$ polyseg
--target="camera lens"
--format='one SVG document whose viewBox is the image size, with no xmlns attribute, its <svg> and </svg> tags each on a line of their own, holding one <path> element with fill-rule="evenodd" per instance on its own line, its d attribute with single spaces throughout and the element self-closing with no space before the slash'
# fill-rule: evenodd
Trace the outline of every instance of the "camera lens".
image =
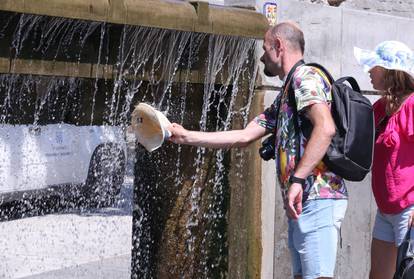
<svg viewBox="0 0 414 279">
<path fill-rule="evenodd" d="M 272 135 L 264 140 L 262 143 L 262 147 L 260 148 L 259 149 L 259 154 L 263 160 L 267 161 L 271 159 L 275 159 L 275 146 L 274 148 L 275 139 L 274 135 Z"/>
</svg>

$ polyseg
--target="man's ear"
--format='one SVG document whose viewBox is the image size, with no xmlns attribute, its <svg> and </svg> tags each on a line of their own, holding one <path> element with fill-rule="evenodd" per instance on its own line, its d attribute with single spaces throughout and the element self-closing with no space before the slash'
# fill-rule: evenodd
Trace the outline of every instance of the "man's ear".
<svg viewBox="0 0 414 279">
<path fill-rule="evenodd" d="M 274 41 L 275 49 L 276 50 L 278 55 L 280 55 L 280 54 L 284 49 L 284 45 L 282 40 L 278 37 L 276 37 Z"/>
</svg>

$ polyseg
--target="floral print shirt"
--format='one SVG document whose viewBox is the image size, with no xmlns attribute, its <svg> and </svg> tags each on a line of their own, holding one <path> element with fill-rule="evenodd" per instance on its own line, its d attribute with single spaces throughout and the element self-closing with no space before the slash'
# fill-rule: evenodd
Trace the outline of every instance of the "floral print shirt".
<svg viewBox="0 0 414 279">
<path fill-rule="evenodd" d="M 282 189 L 282 193 L 285 198 L 290 185 L 289 178 L 294 172 L 296 161 L 296 140 L 300 138 L 300 156 L 302 156 L 307 143 L 307 140 L 300 131 L 300 137 L 296 137 L 294 118 L 293 117 L 294 110 L 289 106 L 287 87 L 276 99 L 274 103 L 262 113 L 255 118 L 255 122 L 269 131 L 276 134 L 275 146 L 276 156 L 276 166 L 278 179 Z M 330 105 L 332 98 L 331 91 L 331 87 L 323 73 L 317 68 L 305 65 L 297 68 L 293 75 L 291 80 L 295 95 L 298 114 L 303 114 L 311 105 L 321 103 L 326 103 Z M 327 169 L 326 165 L 321 161 L 306 180 L 306 185 L 304 189 L 304 199 L 346 199 L 348 195 L 343 179 Z M 277 116 L 277 109 L 280 102 L 280 108 Z"/>
</svg>

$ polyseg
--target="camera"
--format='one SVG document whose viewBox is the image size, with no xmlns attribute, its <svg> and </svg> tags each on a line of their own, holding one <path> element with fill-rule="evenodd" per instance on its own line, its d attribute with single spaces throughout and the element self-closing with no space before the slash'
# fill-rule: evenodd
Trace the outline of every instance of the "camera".
<svg viewBox="0 0 414 279">
<path fill-rule="evenodd" d="M 271 159 L 275 159 L 275 134 L 272 134 L 272 135 L 266 138 L 262 143 L 262 147 L 259 148 L 259 154 L 262 159 L 266 161 L 267 161 Z"/>
</svg>

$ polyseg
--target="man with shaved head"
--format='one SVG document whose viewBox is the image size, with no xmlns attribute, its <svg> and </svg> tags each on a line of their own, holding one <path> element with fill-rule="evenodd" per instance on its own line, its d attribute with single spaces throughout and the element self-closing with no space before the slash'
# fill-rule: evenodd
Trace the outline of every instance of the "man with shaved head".
<svg viewBox="0 0 414 279">
<path fill-rule="evenodd" d="M 305 43 L 303 33 L 297 24 L 292 22 L 282 22 L 266 31 L 263 46 L 264 53 L 261 59 L 265 67 L 264 74 L 271 77 L 278 76 L 283 82 L 282 90 L 272 105 L 254 119 L 242 130 L 210 132 L 189 131 L 174 122 L 169 129 L 172 134 L 171 141 L 180 144 L 186 144 L 211 148 L 227 148 L 235 146 L 242 147 L 268 134 L 274 134 L 273 144 L 278 180 L 285 203 L 284 207 L 288 218 L 288 241 L 291 254 L 293 275 L 295 279 L 333 278 L 335 266 L 339 230 L 346 211 L 348 194 L 342 178 L 329 171 L 322 160 L 336 131 L 335 126 L 330 110 L 330 104 L 332 100 L 331 86 L 322 72 L 317 68 L 305 65 L 303 59 Z M 311 122 L 313 129 L 309 137 L 305 138 L 297 123 L 301 126 L 303 119 Z"/>
</svg>

